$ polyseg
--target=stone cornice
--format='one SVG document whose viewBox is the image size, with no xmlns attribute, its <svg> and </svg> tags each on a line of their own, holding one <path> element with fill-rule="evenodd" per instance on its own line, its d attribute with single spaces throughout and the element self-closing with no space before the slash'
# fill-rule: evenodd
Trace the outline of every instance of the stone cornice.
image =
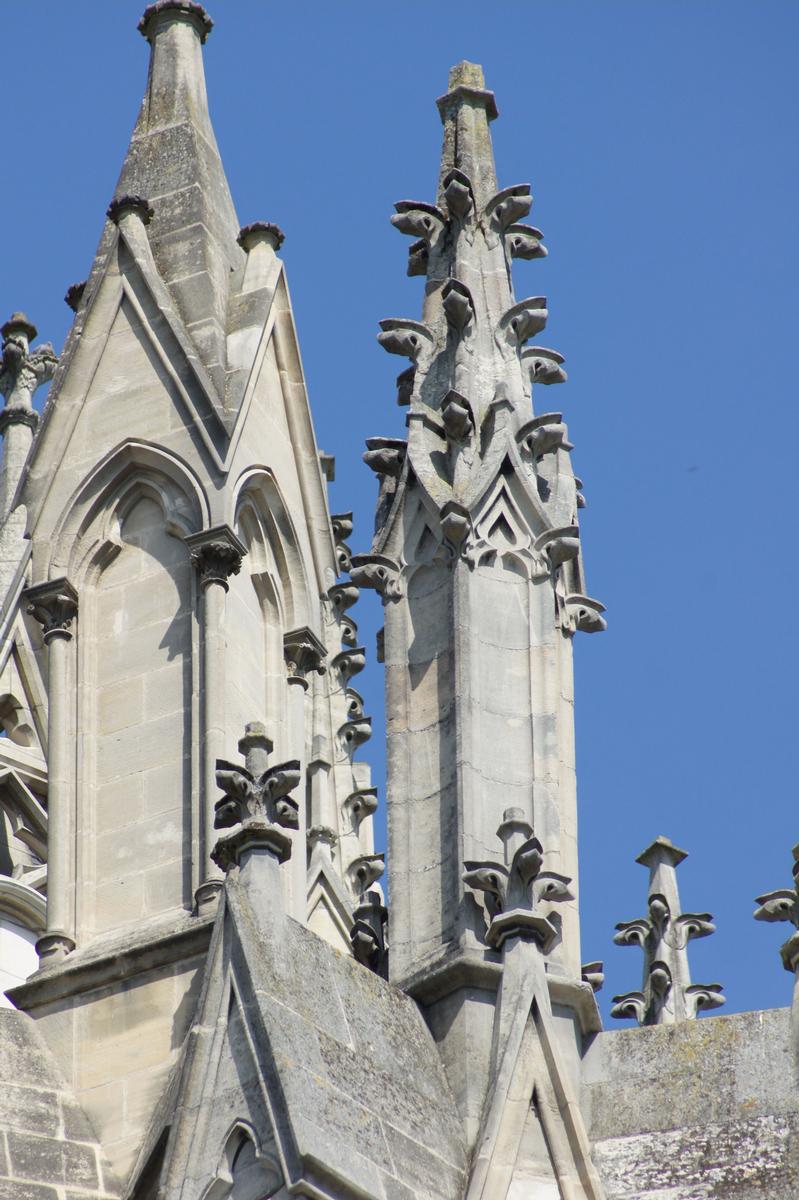
<svg viewBox="0 0 799 1200">
<path fill-rule="evenodd" d="M 47 966 L 8 993 L 16 1007 L 28 1012 L 57 1001 L 126 980 L 169 964 L 204 955 L 208 948 L 214 919 L 213 915 L 205 917 L 183 913 L 167 925 L 137 929 L 122 936 L 100 939 L 99 945 L 74 953 L 57 965 Z"/>
</svg>

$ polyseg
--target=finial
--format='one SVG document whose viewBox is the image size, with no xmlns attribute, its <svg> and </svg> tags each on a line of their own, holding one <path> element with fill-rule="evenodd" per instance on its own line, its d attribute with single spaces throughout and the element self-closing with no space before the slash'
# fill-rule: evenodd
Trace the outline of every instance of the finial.
<svg viewBox="0 0 799 1200">
<path fill-rule="evenodd" d="M 267 766 L 272 744 L 262 723 L 254 722 L 246 725 L 244 735 L 239 742 L 239 750 L 245 758 L 245 767 L 222 760 L 216 761 L 216 783 L 225 793 L 216 804 L 214 827 L 220 829 L 241 826 L 234 833 L 221 837 L 214 848 L 212 858 L 224 871 L 239 864 L 242 855 L 252 850 L 266 850 L 283 863 L 291 856 L 292 839 L 284 830 L 298 828 L 298 802 L 289 794 L 298 784 L 301 777 L 300 761 L 293 760 L 271 767 Z"/>
<path fill-rule="evenodd" d="M 647 916 L 618 924 L 614 942 L 619 945 L 638 945 L 644 952 L 644 974 L 642 991 L 615 996 L 611 1015 L 620 1018 L 634 1017 L 640 1025 L 668 1024 L 696 1017 L 699 1010 L 720 1007 L 725 1001 L 720 984 L 692 984 L 687 953 L 687 941 L 712 934 L 716 930 L 710 913 L 682 913 L 676 879 L 676 868 L 688 855 L 665 837 L 658 836 L 635 860 L 650 869 Z"/>
<path fill-rule="evenodd" d="M 488 121 L 496 119 L 498 112 L 493 91 L 485 89 L 485 81 L 482 66 L 464 60 L 450 69 L 449 73 L 447 93 L 436 101 L 443 120 L 453 99 L 482 104 L 485 108 Z"/>
<path fill-rule="evenodd" d="M 118 225 L 121 219 L 129 212 L 137 213 L 145 225 L 149 224 L 154 214 L 154 209 L 147 199 L 138 195 L 126 194 L 112 199 L 107 210 L 107 216 L 113 223 Z"/>
<path fill-rule="evenodd" d="M 36 338 L 38 331 L 36 327 L 32 324 L 24 313 L 17 311 L 0 328 L 0 332 L 4 341 L 8 341 L 16 336 L 21 335 L 25 337 L 29 343 Z"/>
<path fill-rule="evenodd" d="M 554 872 L 542 870 L 543 848 L 521 809 L 513 808 L 505 810 L 497 835 L 503 844 L 505 863 L 466 861 L 463 882 L 472 889 L 484 893 L 485 908 L 489 921 L 486 939 L 491 948 L 500 949 L 508 938 L 515 938 L 535 942 L 543 953 L 547 953 L 558 939 L 558 928 L 554 922 L 536 911 L 539 902 L 557 902 L 574 899 L 568 878 Z"/>
<path fill-rule="evenodd" d="M 150 42 L 158 30 L 156 22 L 160 17 L 184 18 L 195 27 L 200 37 L 200 41 L 204 44 L 213 27 L 213 22 L 203 6 L 193 0 L 157 0 L 146 8 L 137 26 L 140 33 Z"/>
<path fill-rule="evenodd" d="M 280 249 L 285 239 L 285 235 L 280 227 L 275 223 L 260 221 L 256 221 L 241 228 L 237 238 L 238 245 L 247 253 L 260 242 L 266 242 L 276 252 Z"/>
</svg>

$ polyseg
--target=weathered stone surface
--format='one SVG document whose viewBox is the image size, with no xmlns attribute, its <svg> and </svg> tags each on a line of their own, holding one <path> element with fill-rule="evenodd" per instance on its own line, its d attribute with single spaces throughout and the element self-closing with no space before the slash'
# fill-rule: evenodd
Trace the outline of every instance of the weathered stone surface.
<svg viewBox="0 0 799 1200">
<path fill-rule="evenodd" d="M 799 1117 L 790 1042 L 789 1009 L 739 1014 L 667 1026 L 597 1034 L 584 1060 L 583 1102 L 597 1165 L 605 1183 L 608 1199 L 667 1200 L 782 1200 L 799 1190 Z"/>
<path fill-rule="evenodd" d="M 0 1132 L 0 1197 L 6 1200 L 59 1200 L 65 1188 L 79 1191 L 86 1200 L 115 1191 L 114 1181 L 103 1161 L 96 1136 L 30 1017 L 14 1010 L 0 1009 Z"/>
</svg>

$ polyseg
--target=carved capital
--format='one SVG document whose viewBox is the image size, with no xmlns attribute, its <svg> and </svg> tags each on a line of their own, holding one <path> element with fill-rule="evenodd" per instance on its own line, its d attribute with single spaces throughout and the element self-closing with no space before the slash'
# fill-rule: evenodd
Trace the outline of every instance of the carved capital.
<svg viewBox="0 0 799 1200">
<path fill-rule="evenodd" d="M 239 573 L 247 549 L 230 527 L 225 524 L 185 537 L 192 564 L 198 570 L 200 586 L 204 589 L 211 584 L 220 584 L 227 592 L 229 576 Z"/>
<path fill-rule="evenodd" d="M 27 612 L 43 626 L 43 637 L 46 644 L 56 636 L 69 640 L 72 636 L 71 625 L 78 613 L 78 596 L 76 590 L 66 578 L 61 578 L 28 588 L 24 594 Z"/>
<path fill-rule="evenodd" d="M 117 226 L 126 214 L 135 213 L 141 220 L 144 225 L 148 225 L 154 215 L 154 209 L 148 200 L 141 196 L 133 194 L 126 194 L 112 198 L 107 211 L 107 217 Z"/>
<path fill-rule="evenodd" d="M 384 600 L 398 599 L 402 594 L 398 565 L 391 559 L 383 555 L 375 554 L 371 555 L 356 555 L 351 559 L 350 572 L 353 581 L 361 588 L 370 588 L 376 590 Z"/>
<path fill-rule="evenodd" d="M 266 243 L 276 252 L 281 248 L 286 236 L 278 225 L 270 222 L 256 221 L 241 228 L 237 238 L 238 245 L 247 253 L 259 243 Z"/>
<path fill-rule="evenodd" d="M 284 634 L 284 655 L 289 679 L 306 682 L 306 676 L 310 673 L 324 674 L 326 670 L 324 663 L 327 653 L 323 644 L 308 627 L 302 627 Z"/>
</svg>

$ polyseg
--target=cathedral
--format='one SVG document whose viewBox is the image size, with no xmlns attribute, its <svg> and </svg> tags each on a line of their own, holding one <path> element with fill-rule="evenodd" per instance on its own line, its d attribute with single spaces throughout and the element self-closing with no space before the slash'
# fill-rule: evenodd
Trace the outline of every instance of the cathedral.
<svg viewBox="0 0 799 1200">
<path fill-rule="evenodd" d="M 352 513 L 331 513 L 326 490 L 334 465 L 316 443 L 276 224 L 238 222 L 209 116 L 202 50 L 214 23 L 196 0 L 156 0 L 138 23 L 151 57 L 142 107 L 108 211 L 90 274 L 66 294 L 75 319 L 59 354 L 21 311 L 2 324 L 0 526 L 0 1200 L 751 1200 L 799 1197 L 799 984 L 793 1008 L 695 1018 L 725 1003 L 720 985 L 692 980 L 689 943 L 714 931 L 710 914 L 684 911 L 677 884 L 683 851 L 660 835 L 638 857 L 649 878 L 643 916 L 617 926 L 616 941 L 639 951 L 642 988 L 614 998 L 613 1013 L 636 1025 L 604 1030 L 596 999 L 604 968 L 581 958 L 572 653 L 576 635 L 602 633 L 607 621 L 585 578 L 579 520 L 584 497 L 571 465 L 569 430 L 548 389 L 567 380 L 562 353 L 543 344 L 547 299 L 514 296 L 512 260 L 546 256 L 527 185 L 499 186 L 489 130 L 498 108 L 478 65 L 460 62 L 436 103 L 444 135 L 437 185 L 427 200 L 400 200 L 390 221 L 408 241 L 408 274 L 423 279 L 421 312 L 380 321 L 379 344 L 400 361 L 395 401 L 406 410 L 407 438 L 367 437 L 364 464 L 376 475 L 376 528 L 370 545 L 353 534 Z M 373 728 L 356 685 L 368 655 L 358 636 L 357 603 L 363 588 L 378 592 L 385 617 L 375 650 L 386 685 L 387 792 L 379 798 L 363 756 Z M 756 918 L 790 925 L 783 967 L 799 980 L 799 846 L 780 889 L 757 898 Z M 372 823 L 379 802 L 388 814 L 388 852 L 377 853 Z"/>
</svg>

